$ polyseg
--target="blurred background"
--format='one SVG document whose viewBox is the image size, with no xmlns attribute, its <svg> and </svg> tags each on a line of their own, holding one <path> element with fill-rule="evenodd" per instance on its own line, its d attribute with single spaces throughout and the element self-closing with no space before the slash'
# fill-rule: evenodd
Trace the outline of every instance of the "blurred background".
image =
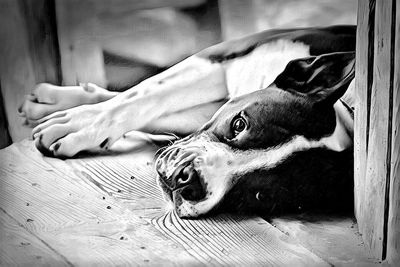
<svg viewBox="0 0 400 267">
<path fill-rule="evenodd" d="M 260 31 L 275 28 L 318 26 L 338 24 L 356 24 L 357 0 L 145 0 L 0 0 L 0 143 L 0 148 L 28 137 L 31 129 L 24 125 L 24 120 L 17 116 L 17 107 L 37 83 L 46 82 L 62 85 L 76 85 L 82 82 L 92 82 L 111 90 L 121 91 L 133 86 L 142 80 L 161 71 L 204 48 L 222 41 L 238 38 Z"/>
</svg>

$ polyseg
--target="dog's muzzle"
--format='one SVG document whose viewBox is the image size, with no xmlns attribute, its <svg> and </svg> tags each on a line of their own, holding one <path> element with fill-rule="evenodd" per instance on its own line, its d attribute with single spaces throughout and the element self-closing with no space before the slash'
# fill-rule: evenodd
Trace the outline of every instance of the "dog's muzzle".
<svg viewBox="0 0 400 267">
<path fill-rule="evenodd" d="M 157 171 L 159 175 L 159 181 L 163 189 L 169 196 L 172 201 L 176 199 L 178 195 L 185 200 L 190 201 L 199 201 L 205 197 L 205 191 L 204 184 L 200 176 L 194 167 L 193 161 L 196 157 L 196 153 L 192 152 L 185 152 L 185 150 L 178 147 L 169 147 L 158 159 L 156 165 Z"/>
<path fill-rule="evenodd" d="M 207 134 L 194 136 L 177 141 L 171 146 L 165 149 L 158 157 L 156 161 L 156 170 L 159 175 L 159 184 L 166 196 L 173 204 L 174 209 L 178 216 L 186 218 L 194 218 L 207 213 L 217 206 L 234 183 L 233 183 L 230 163 L 232 157 L 229 146 L 222 143 L 213 141 Z"/>
</svg>

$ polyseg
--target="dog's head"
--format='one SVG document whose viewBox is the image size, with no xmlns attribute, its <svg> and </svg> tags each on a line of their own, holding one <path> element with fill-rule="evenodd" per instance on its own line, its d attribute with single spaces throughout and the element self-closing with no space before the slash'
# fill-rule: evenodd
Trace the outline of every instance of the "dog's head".
<svg viewBox="0 0 400 267">
<path fill-rule="evenodd" d="M 343 95 L 354 76 L 354 53 L 336 53 L 314 57 L 302 58 L 290 62 L 285 69 L 268 88 L 230 100 L 197 132 L 168 146 L 157 158 L 156 167 L 159 177 L 159 183 L 166 195 L 173 203 L 174 209 L 180 217 L 196 217 L 207 213 L 219 204 L 230 189 L 244 177 L 249 177 L 247 174 L 276 168 L 296 153 L 317 148 L 330 148 L 330 137 L 335 130 L 336 120 L 333 105 Z"/>
</svg>

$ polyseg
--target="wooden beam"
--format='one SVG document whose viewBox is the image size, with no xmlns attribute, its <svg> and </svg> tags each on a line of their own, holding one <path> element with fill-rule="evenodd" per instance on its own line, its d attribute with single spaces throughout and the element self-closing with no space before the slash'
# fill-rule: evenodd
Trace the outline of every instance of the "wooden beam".
<svg viewBox="0 0 400 267">
<path fill-rule="evenodd" d="M 354 183 L 355 189 L 354 193 L 355 201 L 355 215 L 357 219 L 360 232 L 363 232 L 365 227 L 363 217 L 363 209 L 365 194 L 365 175 L 366 171 L 367 147 L 369 125 L 370 95 L 372 84 L 373 48 L 373 42 L 369 41 L 373 38 L 374 30 L 375 1 L 365 0 L 359 0 L 357 22 L 356 64 L 355 97 L 355 110 L 354 133 L 354 172 L 355 178 Z"/>
<path fill-rule="evenodd" d="M 35 85 L 40 82 L 46 81 L 57 82 L 55 73 L 57 72 L 54 64 L 54 60 L 40 60 L 41 57 L 48 59 L 52 57 L 50 50 L 54 49 L 52 40 L 39 37 L 43 35 L 43 25 L 49 23 L 46 9 L 42 9 L 50 2 L 46 0 L 32 1 L 26 1 L 2 0 L 0 3 L 0 59 L 0 71 L 1 89 L 4 101 L 4 105 L 8 122 L 10 135 L 15 142 L 29 136 L 31 129 L 27 127 L 23 126 L 24 120 L 17 115 L 17 108 L 24 98 L 24 94 L 29 94 Z M 22 5 L 29 7 L 32 6 L 32 9 L 28 8 L 32 13 L 27 17 Z M 40 21 L 35 19 L 37 16 L 41 17 Z M 46 32 L 46 36 L 52 32 Z M 38 7 L 34 7 L 37 3 Z"/>
<path fill-rule="evenodd" d="M 397 164 L 399 151 L 398 138 L 398 77 L 399 73 L 398 66 L 397 34 L 399 29 L 399 24 L 396 20 L 396 0 L 376 1 L 372 0 L 368 1 L 360 0 L 358 23 L 356 86 L 357 86 L 357 106 L 355 126 L 355 209 L 357 218 L 364 241 L 374 257 L 384 260 L 391 255 L 395 258 L 399 255 L 392 251 L 398 242 L 398 228 L 399 188 Z"/>
<path fill-rule="evenodd" d="M 47 82 L 57 84 L 60 82 L 61 75 L 60 71 L 60 54 L 59 56 L 55 12 L 55 4 L 54 0 L 41 0 L 37 1 L 23 0 L 19 0 L 21 8 L 21 12 L 26 24 L 26 28 L 28 31 L 28 47 L 34 69 L 36 80 L 40 82 Z"/>
<path fill-rule="evenodd" d="M 387 185 L 390 180 L 390 175 L 388 172 L 388 167 L 390 163 L 390 151 L 391 141 L 388 134 L 391 129 L 390 123 L 391 75 L 391 66 L 392 8 L 392 1 L 377 1 L 375 13 L 374 56 L 374 62 L 373 75 L 374 79 L 371 92 L 370 122 L 368 144 L 368 151 L 365 182 L 364 215 L 365 226 L 364 230 L 365 238 L 373 255 L 381 258 L 385 257 L 385 242 L 386 228 L 385 230 L 387 208 L 386 203 L 386 195 Z"/>
<path fill-rule="evenodd" d="M 33 88 L 38 83 L 47 81 L 49 82 L 58 83 L 57 47 L 54 41 L 54 29 L 50 26 L 53 22 L 51 0 L 43 0 L 33 1 L 25 0 L 21 1 L 7 0 L 2 0 L 0 3 L 0 59 L 0 72 L 1 88 L 8 124 L 10 135 L 14 142 L 20 140 L 29 136 L 31 129 L 23 125 L 24 120 L 17 115 L 17 108 L 23 100 L 25 94 L 29 94 Z"/>
<path fill-rule="evenodd" d="M 95 39 L 96 33 L 94 30 L 96 24 L 98 23 L 96 9 L 94 1 L 86 0 L 87 1 L 73 0 L 68 1 L 60 0 L 56 0 L 56 10 L 59 47 L 61 57 L 62 85 L 77 85 L 82 82 L 92 82 L 104 87 L 106 86 L 106 80 L 104 66 L 104 61 L 102 49 Z"/>
<path fill-rule="evenodd" d="M 394 48 L 394 68 L 393 75 L 394 73 L 393 90 L 393 106 L 392 119 L 393 123 L 392 128 L 392 143 L 390 175 L 391 179 L 389 195 L 388 233 L 387 248 L 387 261 L 394 266 L 395 264 L 400 262 L 400 3 L 395 1 L 396 5 Z"/>
<path fill-rule="evenodd" d="M 25 94 L 29 94 L 36 82 L 32 60 L 29 53 L 28 38 L 28 34 L 22 14 L 17 1 L 9 0 L 4 0 L 0 2 L 0 39 L 2 40 L 0 43 L 0 77 L 2 94 L 4 99 L 4 107 L 9 125 L 9 131 L 10 135 L 15 142 L 28 136 L 30 132 L 29 128 L 23 126 L 24 120 L 17 115 L 17 108 L 23 99 Z"/>
</svg>

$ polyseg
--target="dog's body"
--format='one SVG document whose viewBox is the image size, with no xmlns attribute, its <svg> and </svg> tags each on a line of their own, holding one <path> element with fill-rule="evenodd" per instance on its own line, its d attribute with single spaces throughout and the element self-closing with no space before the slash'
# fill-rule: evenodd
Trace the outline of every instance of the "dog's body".
<svg viewBox="0 0 400 267">
<path fill-rule="evenodd" d="M 177 213 L 183 217 L 194 217 L 208 212 L 218 205 L 228 192 L 245 200 L 244 192 L 252 191 L 249 203 L 258 209 L 270 208 L 281 201 L 267 202 L 263 200 L 280 193 L 286 201 L 280 202 L 309 206 L 311 193 L 324 188 L 320 186 L 308 187 L 294 195 L 293 186 L 301 184 L 290 181 L 291 177 L 303 177 L 303 182 L 308 180 L 308 175 L 302 162 L 306 156 L 316 162 L 328 162 L 333 166 L 340 161 L 337 154 L 351 147 L 351 115 L 340 101 L 336 102 L 344 93 L 352 78 L 350 62 L 354 62 L 352 53 L 338 54 L 316 58 L 310 57 L 329 53 L 355 51 L 355 26 L 334 26 L 332 27 L 266 31 L 241 40 L 224 43 L 205 50 L 187 59 L 165 71 L 118 95 L 106 91 L 93 85 L 75 88 L 58 88 L 43 84 L 36 88 L 33 95 L 28 97 L 21 109 L 21 113 L 39 124 L 33 131 L 37 146 L 43 153 L 60 157 L 71 156 L 83 150 L 95 151 L 106 149 L 128 131 L 139 130 L 154 133 L 171 132 L 184 135 L 195 132 L 191 137 L 178 142 L 163 152 L 157 162 L 161 184 L 168 196 L 172 196 Z M 336 93 L 330 93 L 325 108 L 320 108 L 321 114 L 314 116 L 314 104 L 325 99 L 316 97 L 325 94 L 320 89 L 326 87 Z M 242 131 L 251 129 L 251 134 L 236 140 L 231 131 L 232 125 L 239 128 L 238 137 Z M 316 169 L 330 173 L 338 167 L 326 168 L 317 164 Z M 59 99 L 76 94 L 76 100 L 68 103 Z M 255 121 L 249 124 L 249 114 L 257 114 Z M 336 175 L 320 184 L 332 184 Z M 341 85 L 339 93 L 332 89 L 336 83 Z M 280 177 L 287 177 L 283 183 L 274 181 Z M 274 179 L 261 178 L 263 172 Z M 336 197 L 327 197 L 328 201 L 335 202 Z M 318 184 L 314 175 L 310 180 Z M 211 118 L 210 122 L 196 131 Z M 314 91 L 306 89 L 310 85 Z M 257 205 L 251 204 L 255 198 Z M 243 190 L 237 188 L 241 183 Z M 309 199 L 302 202 L 298 199 Z"/>
</svg>

